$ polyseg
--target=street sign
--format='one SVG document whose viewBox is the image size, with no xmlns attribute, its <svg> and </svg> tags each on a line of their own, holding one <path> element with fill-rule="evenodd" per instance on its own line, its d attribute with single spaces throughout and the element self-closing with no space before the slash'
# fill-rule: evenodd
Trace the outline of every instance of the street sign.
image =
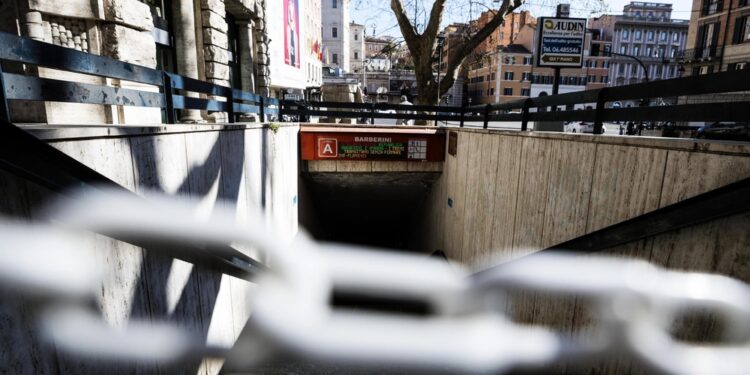
<svg viewBox="0 0 750 375">
<path fill-rule="evenodd" d="M 538 57 L 537 66 L 542 67 L 573 68 L 582 68 L 583 58 L 584 43 L 586 31 L 586 19 L 566 18 L 554 18 L 542 17 L 539 21 L 540 28 L 539 29 L 537 55 Z"/>
<path fill-rule="evenodd" d="M 301 133 L 302 153 L 302 160 L 364 160 L 387 161 L 443 161 L 445 149 L 445 134 L 421 134 L 369 132 L 307 132 Z"/>
</svg>

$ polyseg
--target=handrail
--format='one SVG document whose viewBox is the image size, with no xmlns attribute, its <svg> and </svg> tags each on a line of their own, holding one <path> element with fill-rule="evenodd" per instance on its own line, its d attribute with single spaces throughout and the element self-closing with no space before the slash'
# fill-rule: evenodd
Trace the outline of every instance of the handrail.
<svg viewBox="0 0 750 375">
<path fill-rule="evenodd" d="M 4 120 L 10 121 L 9 100 L 44 101 L 162 108 L 166 113 L 167 122 L 174 123 L 174 111 L 180 109 L 192 109 L 225 112 L 229 113 L 229 123 L 233 122 L 236 113 L 258 113 L 265 121 L 265 115 L 278 115 L 278 100 L 262 97 L 258 95 L 160 70 L 150 68 L 47 43 L 0 31 L 0 60 L 71 72 L 127 81 L 158 87 L 160 92 L 116 87 L 100 84 L 58 80 L 14 73 L 3 72 L 0 65 L 0 114 Z M 173 91 L 178 90 L 196 93 L 197 98 L 187 94 L 178 94 Z M 216 100 L 221 96 L 226 100 Z"/>
</svg>

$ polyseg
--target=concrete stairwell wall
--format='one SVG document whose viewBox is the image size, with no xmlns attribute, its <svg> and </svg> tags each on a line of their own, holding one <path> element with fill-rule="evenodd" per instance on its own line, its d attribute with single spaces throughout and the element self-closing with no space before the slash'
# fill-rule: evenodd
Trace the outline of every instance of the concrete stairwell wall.
<svg viewBox="0 0 750 375">
<path fill-rule="evenodd" d="M 723 142 L 695 142 L 691 140 L 575 135 L 461 129 L 458 133 L 457 156 L 447 154 L 442 176 L 433 189 L 431 209 L 431 248 L 443 250 L 454 260 L 474 265 L 477 270 L 519 257 L 654 210 L 745 178 L 750 177 L 750 147 L 739 143 Z M 719 228 L 710 229 L 701 227 L 659 240 L 653 247 L 657 253 L 676 247 L 695 248 L 695 237 L 716 235 Z M 750 233 L 746 231 L 741 236 L 728 240 L 726 252 L 738 246 L 738 240 L 747 238 Z M 736 221 L 722 226 L 723 237 L 744 222 Z M 713 244 L 705 249 L 713 251 Z M 649 243 L 647 253 L 653 248 Z"/>
<path fill-rule="evenodd" d="M 199 210 L 207 215 L 220 200 L 235 204 L 238 220 L 252 210 L 261 210 L 286 241 L 297 233 L 297 151 L 298 125 L 282 125 L 273 129 L 259 125 L 172 125 L 164 127 L 116 127 L 60 128 L 46 127 L 29 132 L 137 194 L 152 190 L 195 197 L 200 200 Z M 102 236 L 91 236 L 92 253 L 111 276 L 102 283 L 98 306 L 105 320 L 114 326 L 123 327 L 133 320 L 154 320 L 171 322 L 205 339 L 208 344 L 229 347 L 234 343 L 250 314 L 252 283 L 212 271 Z M 125 365 L 118 363 L 90 364 L 60 352 L 42 340 L 28 305 L 5 300 L 0 305 L 0 373 L 33 374 L 86 373 L 152 373 L 217 374 L 221 368 L 222 360 L 212 359 L 179 362 L 173 366 L 155 367 L 149 364 Z M 35 219 L 46 205 L 60 196 L 42 187 L 0 170 L 0 214 L 22 220 Z M 237 247 L 262 262 L 265 258 L 251 249 Z"/>
<path fill-rule="evenodd" d="M 443 172 L 432 190 L 427 237 L 431 249 L 442 249 L 451 260 L 468 264 L 475 271 L 491 267 L 717 188 L 750 176 L 750 145 L 730 142 L 698 142 L 688 139 L 671 139 L 616 137 L 460 129 L 458 133 L 457 155 L 447 154 Z M 750 213 L 744 213 L 649 238 L 605 251 L 606 255 L 639 258 L 667 268 L 724 274 L 750 283 Z M 580 299 L 523 294 L 509 306 L 508 312 L 520 321 L 547 325 L 570 335 L 591 329 L 592 320 Z M 560 373 L 649 373 L 628 360 L 616 360 L 580 368 L 562 364 L 549 370 Z M 718 324 L 709 316 L 709 320 L 687 319 L 677 324 L 678 336 L 699 341 L 715 336 Z"/>
</svg>

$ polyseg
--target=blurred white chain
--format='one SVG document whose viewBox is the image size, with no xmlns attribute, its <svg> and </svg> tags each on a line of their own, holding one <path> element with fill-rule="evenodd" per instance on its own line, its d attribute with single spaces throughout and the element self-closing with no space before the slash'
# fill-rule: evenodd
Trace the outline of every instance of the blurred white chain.
<svg viewBox="0 0 750 375">
<path fill-rule="evenodd" d="M 531 256 L 471 278 L 462 270 L 445 262 L 413 255 L 373 251 L 316 243 L 301 233 L 292 244 L 283 245 L 258 216 L 239 224 L 232 209 L 217 207 L 210 217 L 198 218 L 194 214 L 192 202 L 163 197 L 147 201 L 126 193 L 89 191 L 53 210 L 50 216 L 68 228 L 204 243 L 244 242 L 267 253 L 272 270 L 260 278 L 252 321 L 264 335 L 291 351 L 314 358 L 366 364 L 386 364 L 428 369 L 446 369 L 458 372 L 502 372 L 517 366 L 543 365 L 570 358 L 591 357 L 626 351 L 635 359 L 660 372 L 678 374 L 746 374 L 750 365 L 750 286 L 723 276 L 662 270 L 643 261 L 558 254 Z M 135 359 L 170 360 L 202 353 L 200 345 L 172 326 L 131 324 L 116 335 L 82 305 L 93 296 L 100 277 L 95 266 L 69 236 L 51 228 L 3 224 L 0 228 L 0 287 L 9 292 L 44 301 L 40 320 L 45 332 L 57 345 L 75 352 Z M 591 305 L 599 323 L 593 335 L 574 342 L 551 330 L 514 323 L 501 312 L 505 293 L 518 290 L 534 290 L 564 296 L 580 296 Z M 710 346 L 675 341 L 669 331 L 678 314 L 694 308 L 707 309 L 727 322 L 726 344 Z M 337 309 L 329 303 L 334 290 L 376 297 L 396 298 L 424 302 L 435 312 L 427 317 Z"/>
</svg>

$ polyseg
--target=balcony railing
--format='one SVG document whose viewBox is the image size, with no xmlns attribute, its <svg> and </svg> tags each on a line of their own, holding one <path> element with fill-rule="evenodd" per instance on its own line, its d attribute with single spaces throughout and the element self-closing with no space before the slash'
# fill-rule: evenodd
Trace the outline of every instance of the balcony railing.
<svg viewBox="0 0 750 375">
<path fill-rule="evenodd" d="M 710 60 L 717 56 L 717 46 L 710 46 L 701 48 L 686 50 L 682 51 L 677 54 L 676 59 L 683 62 L 699 61 Z"/>
</svg>

